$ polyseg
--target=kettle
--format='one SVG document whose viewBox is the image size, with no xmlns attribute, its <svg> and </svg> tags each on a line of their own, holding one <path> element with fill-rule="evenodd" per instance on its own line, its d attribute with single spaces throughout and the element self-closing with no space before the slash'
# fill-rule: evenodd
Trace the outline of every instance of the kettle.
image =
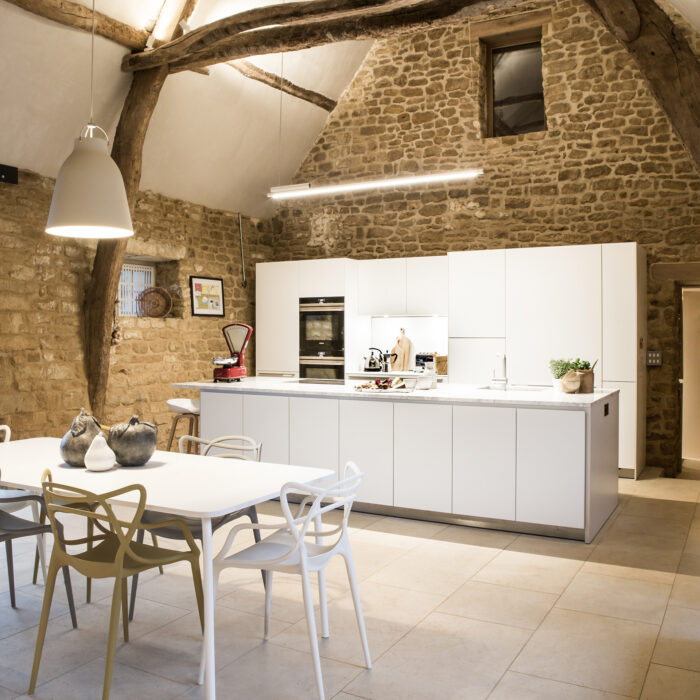
<svg viewBox="0 0 700 700">
<path fill-rule="evenodd" d="M 365 357 L 365 363 L 364 367 L 365 371 L 374 371 L 378 372 L 382 370 L 382 351 L 377 348 L 370 348 L 370 353 L 369 357 Z M 375 349 L 378 354 L 376 357 L 374 353 Z"/>
</svg>

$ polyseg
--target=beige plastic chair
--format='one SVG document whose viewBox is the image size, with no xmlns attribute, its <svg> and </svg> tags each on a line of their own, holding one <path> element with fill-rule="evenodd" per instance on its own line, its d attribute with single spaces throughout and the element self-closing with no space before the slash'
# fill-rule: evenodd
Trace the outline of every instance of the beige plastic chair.
<svg viewBox="0 0 700 700">
<path fill-rule="evenodd" d="M 180 453 L 190 453 L 199 445 L 203 456 L 208 456 L 214 449 L 218 450 L 214 457 L 260 461 L 262 448 L 262 444 L 247 436 L 225 436 L 209 441 L 190 435 L 180 437 L 178 445 Z M 251 507 L 228 514 L 212 521 L 213 532 L 230 521 L 246 515 L 254 523 L 258 522 L 257 510 L 255 506 Z M 178 516 L 146 510 L 142 517 L 142 523 L 155 524 Z M 202 537 L 200 520 L 188 518 L 181 519 L 187 524 L 190 531 L 195 539 L 201 541 Z M 182 534 L 180 528 L 166 527 L 159 530 L 158 537 L 164 537 L 169 539 L 182 540 Z M 133 620 L 138 583 L 138 573 L 132 581 L 129 611 L 129 621 Z M 137 542 L 143 542 L 144 531 L 140 530 L 137 536 Z M 254 531 L 257 542 L 260 538 L 259 532 Z M 266 576 L 264 570 L 261 575 L 265 585 Z M 154 545 L 158 545 L 153 532 L 152 534 Z"/>
<path fill-rule="evenodd" d="M 290 482 L 281 488 L 280 501 L 287 523 L 281 527 L 276 524 L 241 523 L 233 527 L 222 549 L 214 559 L 214 574 L 215 596 L 219 575 L 224 568 L 264 569 L 267 573 L 265 602 L 264 639 L 268 640 L 273 575 L 275 571 L 300 575 L 308 630 L 319 699 L 325 699 L 309 574 L 319 572 L 319 589 L 322 635 L 326 639 L 329 635 L 325 583 L 322 573 L 335 554 L 344 558 L 353 600 L 366 667 L 372 668 L 348 531 L 348 519 L 363 475 L 353 462 L 348 462 L 345 467 L 344 478 L 328 488 L 316 488 Z M 269 536 L 242 550 L 227 556 L 238 533 L 251 529 L 255 532 L 261 530 L 275 530 Z M 343 508 L 341 525 L 324 530 L 322 520 L 324 513 Z M 292 514 L 288 498 L 290 494 L 303 496 L 295 515 Z M 203 682 L 205 655 L 203 648 L 199 683 Z"/>
<path fill-rule="evenodd" d="M 201 624 L 203 629 L 203 592 L 199 564 L 199 550 L 185 523 L 180 520 L 171 520 L 151 526 L 141 523 L 146 501 L 146 490 L 142 485 L 136 484 L 103 494 L 98 494 L 74 487 L 53 483 L 47 469 L 43 482 L 44 498 L 54 539 L 54 545 L 50 560 L 29 690 L 30 695 L 34 693 L 46 632 L 57 572 L 60 567 L 69 566 L 88 578 L 115 578 L 109 626 L 107 655 L 102 700 L 109 698 L 120 613 L 120 607 L 123 620 L 124 641 L 128 641 L 127 598 L 127 578 L 150 568 L 185 561 L 191 565 Z M 189 547 L 188 551 L 179 551 L 132 542 L 134 535 L 141 530 L 151 531 L 163 527 L 178 527 Z M 78 539 L 65 539 L 60 521 L 56 517 L 60 514 L 69 514 L 86 518 L 95 525 L 96 534 Z M 132 521 L 120 521 L 108 501 L 133 491 L 138 492 L 138 504 Z M 88 545 L 86 549 L 76 554 L 67 552 L 67 546 Z M 84 507 L 85 502 L 91 504 L 90 510 Z"/>
</svg>

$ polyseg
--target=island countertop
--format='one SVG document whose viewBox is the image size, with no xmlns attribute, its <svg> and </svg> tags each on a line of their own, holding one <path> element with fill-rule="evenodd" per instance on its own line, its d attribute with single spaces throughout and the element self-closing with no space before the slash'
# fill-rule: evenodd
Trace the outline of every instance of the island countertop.
<svg viewBox="0 0 700 700">
<path fill-rule="evenodd" d="M 280 395 L 400 401 L 401 402 L 459 403 L 493 405 L 522 405 L 558 408 L 585 408 L 619 393 L 619 389 L 598 389 L 592 394 L 566 394 L 549 387 L 511 388 L 505 390 L 480 388 L 476 385 L 448 383 L 443 383 L 435 389 L 423 390 L 417 389 L 410 393 L 388 391 L 360 392 L 354 388 L 364 382 L 348 380 L 343 384 L 325 384 L 301 383 L 296 378 L 247 377 L 240 381 L 228 383 L 215 383 L 211 381 L 201 381 L 174 383 L 172 386 L 205 391 L 237 393 L 274 394 Z"/>
</svg>

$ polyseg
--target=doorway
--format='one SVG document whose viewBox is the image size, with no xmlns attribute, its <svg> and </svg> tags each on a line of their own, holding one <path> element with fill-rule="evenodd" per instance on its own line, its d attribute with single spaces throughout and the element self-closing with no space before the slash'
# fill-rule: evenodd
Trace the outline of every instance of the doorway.
<svg viewBox="0 0 700 700">
<path fill-rule="evenodd" d="M 682 287 L 682 352 L 683 356 L 682 371 L 682 458 L 686 466 L 700 468 L 700 287 Z"/>
</svg>

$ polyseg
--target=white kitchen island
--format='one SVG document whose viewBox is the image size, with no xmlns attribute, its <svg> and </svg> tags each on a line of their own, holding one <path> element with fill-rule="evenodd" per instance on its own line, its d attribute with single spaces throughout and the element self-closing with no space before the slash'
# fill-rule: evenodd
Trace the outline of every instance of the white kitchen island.
<svg viewBox="0 0 700 700">
<path fill-rule="evenodd" d="M 341 470 L 346 461 L 353 459 L 366 475 L 359 492 L 358 510 L 591 541 L 618 504 L 618 390 L 601 390 L 591 394 L 563 394 L 552 389 L 504 390 L 480 389 L 470 385 L 445 384 L 436 389 L 409 393 L 359 393 L 353 381 L 340 386 L 303 383 L 293 379 L 251 377 L 229 384 L 206 382 L 179 383 L 174 386 L 200 390 L 201 405 L 201 436 L 206 439 L 244 433 L 262 442 L 264 461 Z"/>
</svg>

